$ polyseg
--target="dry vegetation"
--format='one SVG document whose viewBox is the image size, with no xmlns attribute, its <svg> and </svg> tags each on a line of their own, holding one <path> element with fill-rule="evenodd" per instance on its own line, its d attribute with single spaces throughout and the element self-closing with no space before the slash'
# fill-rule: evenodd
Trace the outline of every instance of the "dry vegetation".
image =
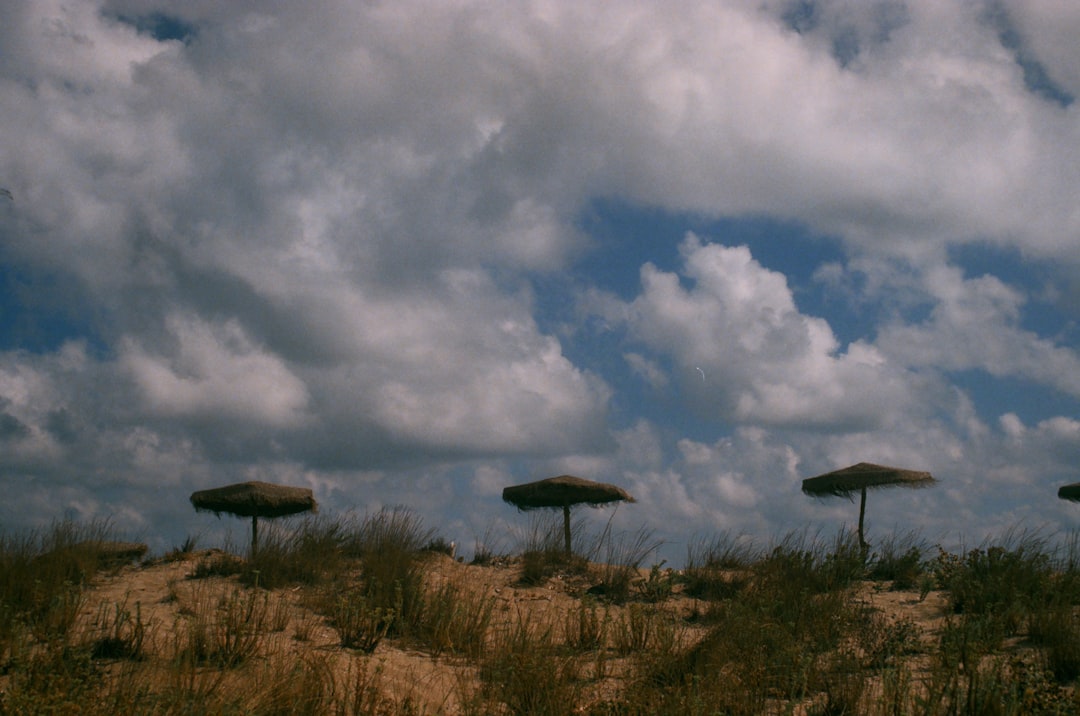
<svg viewBox="0 0 1080 716">
<path fill-rule="evenodd" d="M 256 557 L 248 559 L 187 544 L 158 559 L 118 566 L 107 559 L 108 526 L 59 523 L 49 533 L 0 537 L 0 713 L 259 714 L 1060 714 L 1080 712 L 1074 684 L 1080 673 L 1080 568 L 1075 549 L 1053 549 L 1039 536 L 1014 534 L 959 555 L 932 548 L 911 535 L 880 544 L 866 561 L 852 537 L 829 542 L 797 534 L 763 548 L 723 535 L 695 544 L 682 571 L 641 567 L 655 547 L 647 533 L 598 539 L 591 561 L 561 553 L 558 527 L 538 529 L 511 557 L 481 547 L 472 565 L 453 560 L 445 544 L 406 510 L 389 510 L 352 522 L 313 520 L 269 531 Z"/>
</svg>

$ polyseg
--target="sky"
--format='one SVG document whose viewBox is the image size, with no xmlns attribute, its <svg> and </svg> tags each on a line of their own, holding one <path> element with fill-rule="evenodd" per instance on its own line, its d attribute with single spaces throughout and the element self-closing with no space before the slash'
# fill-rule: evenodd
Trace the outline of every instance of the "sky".
<svg viewBox="0 0 1080 716">
<path fill-rule="evenodd" d="M 674 563 L 698 540 L 722 533 L 766 541 L 803 528 L 831 533 L 857 521 L 857 503 L 803 496 L 801 479 L 863 461 L 929 471 L 941 482 L 932 489 L 873 492 L 866 513 L 871 542 L 913 530 L 930 541 L 973 543 L 1018 527 L 1062 535 L 1080 523 L 1080 506 L 1056 498 L 1057 487 L 1080 480 L 1080 75 L 1080 6 L 1068 0 L 727 0 L 664 2 L 325 0 L 297 3 L 137 0 L 0 0 L 0 128 L 0 302 L 0 529 L 39 529 L 58 519 L 105 520 L 160 552 L 194 535 L 206 546 L 244 533 L 243 521 L 193 512 L 190 492 L 252 478 L 309 487 L 330 518 L 404 505 L 467 554 L 480 541 L 511 547 L 530 520 L 501 501 L 502 487 L 565 473 L 621 485 L 638 499 L 615 510 L 578 510 L 586 529 L 651 530 Z"/>
</svg>

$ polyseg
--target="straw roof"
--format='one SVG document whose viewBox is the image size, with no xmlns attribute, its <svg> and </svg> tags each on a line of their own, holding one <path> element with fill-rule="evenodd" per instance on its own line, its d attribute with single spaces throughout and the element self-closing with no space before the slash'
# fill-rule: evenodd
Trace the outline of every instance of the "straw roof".
<svg viewBox="0 0 1080 716">
<path fill-rule="evenodd" d="M 1058 497 L 1069 501 L 1080 502 L 1080 483 L 1074 483 L 1060 487 L 1058 493 Z"/>
<path fill-rule="evenodd" d="M 637 501 L 622 488 L 611 484 L 597 482 L 569 475 L 563 475 L 505 488 L 503 492 L 503 500 L 523 511 L 545 508 L 558 508 L 580 504 L 587 504 L 594 507 L 613 502 L 623 501 L 632 503 Z"/>
<path fill-rule="evenodd" d="M 903 469 L 863 462 L 855 465 L 803 480 L 802 491 L 808 495 L 821 497 L 826 496 L 848 496 L 861 490 L 895 486 L 914 488 L 928 487 L 937 482 L 930 473 Z"/>
<path fill-rule="evenodd" d="M 218 488 L 194 492 L 189 499 L 197 511 L 214 513 L 218 516 L 223 512 L 239 516 L 264 517 L 278 517 L 310 511 L 317 512 L 318 507 L 311 489 L 285 486 L 256 481 L 249 481 Z"/>
</svg>

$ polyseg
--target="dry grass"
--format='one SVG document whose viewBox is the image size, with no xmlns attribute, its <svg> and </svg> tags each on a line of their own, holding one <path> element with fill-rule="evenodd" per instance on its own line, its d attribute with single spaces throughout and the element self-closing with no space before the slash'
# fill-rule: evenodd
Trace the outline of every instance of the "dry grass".
<svg viewBox="0 0 1080 716">
<path fill-rule="evenodd" d="M 959 555 L 930 549 L 911 536 L 878 547 L 868 563 L 850 536 L 827 542 L 796 533 L 764 548 L 724 535 L 697 543 L 684 571 L 640 567 L 649 538 L 642 532 L 597 553 L 619 556 L 614 563 L 559 563 L 523 582 L 529 566 L 523 555 L 486 566 L 464 564 L 427 549 L 434 537 L 410 512 L 394 509 L 347 523 L 310 520 L 267 537 L 258 564 L 188 548 L 152 564 L 107 569 L 81 546 L 107 529 L 62 523 L 50 533 L 0 539 L 0 713 L 301 714 L 847 714 L 1062 714 L 1080 711 L 1075 685 L 1080 672 L 1080 574 L 1075 550 L 1060 552 L 1036 535 L 1012 534 Z M 595 588 L 624 573 L 617 594 Z"/>
</svg>

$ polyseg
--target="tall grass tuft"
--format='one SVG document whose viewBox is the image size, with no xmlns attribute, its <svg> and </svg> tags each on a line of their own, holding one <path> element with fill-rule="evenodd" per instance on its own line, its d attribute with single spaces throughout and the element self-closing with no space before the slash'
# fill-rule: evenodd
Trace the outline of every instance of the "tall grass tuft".
<svg viewBox="0 0 1080 716">
<path fill-rule="evenodd" d="M 826 703 L 852 702 L 861 691 L 855 677 L 844 673 L 828 655 L 837 653 L 866 622 L 866 612 L 856 607 L 845 590 L 862 574 L 862 555 L 857 541 L 845 535 L 830 545 L 793 533 L 754 563 L 747 565 L 750 575 L 736 596 L 711 603 L 708 631 L 701 640 L 688 649 L 661 649 L 650 659 L 642 661 L 640 680 L 631 701 L 647 703 L 659 713 L 716 713 L 753 714 L 767 712 L 771 703 L 799 701 L 823 693 Z"/>
<path fill-rule="evenodd" d="M 375 605 L 359 587 L 343 591 L 337 589 L 329 590 L 324 597 L 325 601 L 322 611 L 327 614 L 339 634 L 341 646 L 368 653 L 372 653 L 386 635 L 398 614 L 395 608 Z"/>
<path fill-rule="evenodd" d="M 56 522 L 44 533 L 32 532 L 21 535 L 0 535 L 0 666 L 11 657 L 27 634 L 39 642 L 66 642 L 82 605 L 82 587 L 106 563 L 101 546 L 112 541 L 112 527 L 107 521 L 97 521 L 82 525 L 69 520 Z"/>
<path fill-rule="evenodd" d="M 588 559 L 576 553 L 567 555 L 563 538 L 563 524 L 561 516 L 555 513 L 542 511 L 529 514 L 528 527 L 519 539 L 522 569 L 520 580 L 521 584 L 528 586 L 540 585 L 556 574 L 562 573 L 582 575 L 588 571 Z M 572 543 L 581 543 L 584 528 L 583 518 L 576 518 L 571 522 Z"/>
<path fill-rule="evenodd" d="M 461 580 L 448 580 L 428 590 L 425 599 L 422 618 L 412 628 L 412 636 L 430 649 L 432 656 L 437 657 L 445 652 L 470 658 L 478 658 L 484 650 L 494 610 L 494 602 L 484 593 L 470 587 Z"/>
<path fill-rule="evenodd" d="M 688 549 L 682 580 L 687 594 L 696 598 L 708 600 L 730 598 L 743 589 L 749 576 L 749 567 L 760 558 L 748 540 L 733 536 L 727 532 L 721 532 L 710 539 L 695 541 Z"/>
<path fill-rule="evenodd" d="M 1058 604 L 1036 612 L 1031 616 L 1029 634 L 1033 642 L 1042 648 L 1042 663 L 1058 684 L 1069 684 L 1080 678 L 1080 617 L 1072 605 Z"/>
<path fill-rule="evenodd" d="M 493 527 L 489 526 L 485 531 L 483 536 L 474 538 L 474 549 L 473 556 L 470 563 L 479 566 L 485 566 L 493 563 L 505 556 L 505 551 L 502 539 L 495 536 Z"/>
<path fill-rule="evenodd" d="M 921 540 L 916 532 L 913 531 L 888 537 L 880 541 L 875 550 L 870 556 L 867 577 L 875 581 L 890 581 L 892 590 L 909 590 L 917 587 L 924 572 L 926 557 L 929 551 L 929 546 Z"/>
<path fill-rule="evenodd" d="M 564 642 L 569 648 L 581 651 L 590 651 L 603 648 L 606 644 L 612 619 L 610 609 L 606 606 L 601 610 L 599 603 L 593 598 L 587 595 L 578 602 L 576 608 L 568 611 L 565 616 L 564 623 Z"/>
<path fill-rule="evenodd" d="M 856 536 L 851 533 L 841 533 L 833 541 L 831 546 L 802 532 L 794 532 L 787 535 L 766 555 L 754 564 L 753 577 L 757 590 L 762 591 L 776 590 L 780 594 L 820 594 L 846 588 L 865 575 L 862 551 Z"/>
<path fill-rule="evenodd" d="M 593 586 L 591 590 L 594 594 L 599 594 L 611 602 L 620 603 L 627 601 L 631 595 L 631 588 L 642 580 L 640 569 L 645 560 L 663 545 L 662 541 L 654 538 L 652 530 L 645 528 L 641 528 L 625 535 L 612 535 L 607 528 L 603 531 L 595 551 L 600 554 L 598 571 L 599 583 Z"/>
<path fill-rule="evenodd" d="M 298 527 L 290 529 L 285 526 L 274 524 L 261 535 L 259 549 L 253 558 L 246 563 L 240 573 L 242 583 L 269 589 L 290 585 L 317 585 L 333 579 L 346 569 L 345 545 L 349 537 L 350 528 L 347 522 L 314 517 L 303 520 Z"/>
<path fill-rule="evenodd" d="M 510 714 L 552 715 L 576 712 L 581 693 L 577 664 L 571 655 L 564 654 L 556 638 L 554 625 L 519 613 L 509 623 L 494 633 L 492 643 L 479 659 L 479 676 L 482 682 L 482 692 L 491 704 L 502 704 Z"/>
<path fill-rule="evenodd" d="M 348 544 L 348 550 L 360 557 L 360 595 L 368 608 L 381 612 L 389 619 L 387 627 L 390 636 L 404 635 L 417 625 L 423 614 L 424 602 L 424 579 L 419 550 L 433 539 L 433 531 L 424 528 L 421 519 L 407 508 L 398 507 L 381 511 L 365 518 Z"/>
<path fill-rule="evenodd" d="M 93 622 L 93 629 L 97 635 L 92 642 L 91 653 L 93 658 L 129 659 L 140 660 L 145 656 L 145 648 L 150 624 L 142 619 L 141 602 L 136 602 L 133 609 L 128 606 L 128 596 L 118 603 L 101 605 Z"/>
<path fill-rule="evenodd" d="M 269 595 L 264 592 L 235 590 L 220 598 L 208 592 L 197 593 L 184 624 L 182 639 L 178 640 L 175 658 L 179 661 L 200 665 L 211 665 L 223 668 L 234 668 L 248 661 L 258 653 L 263 636 L 269 631 L 270 615 Z"/>
</svg>

